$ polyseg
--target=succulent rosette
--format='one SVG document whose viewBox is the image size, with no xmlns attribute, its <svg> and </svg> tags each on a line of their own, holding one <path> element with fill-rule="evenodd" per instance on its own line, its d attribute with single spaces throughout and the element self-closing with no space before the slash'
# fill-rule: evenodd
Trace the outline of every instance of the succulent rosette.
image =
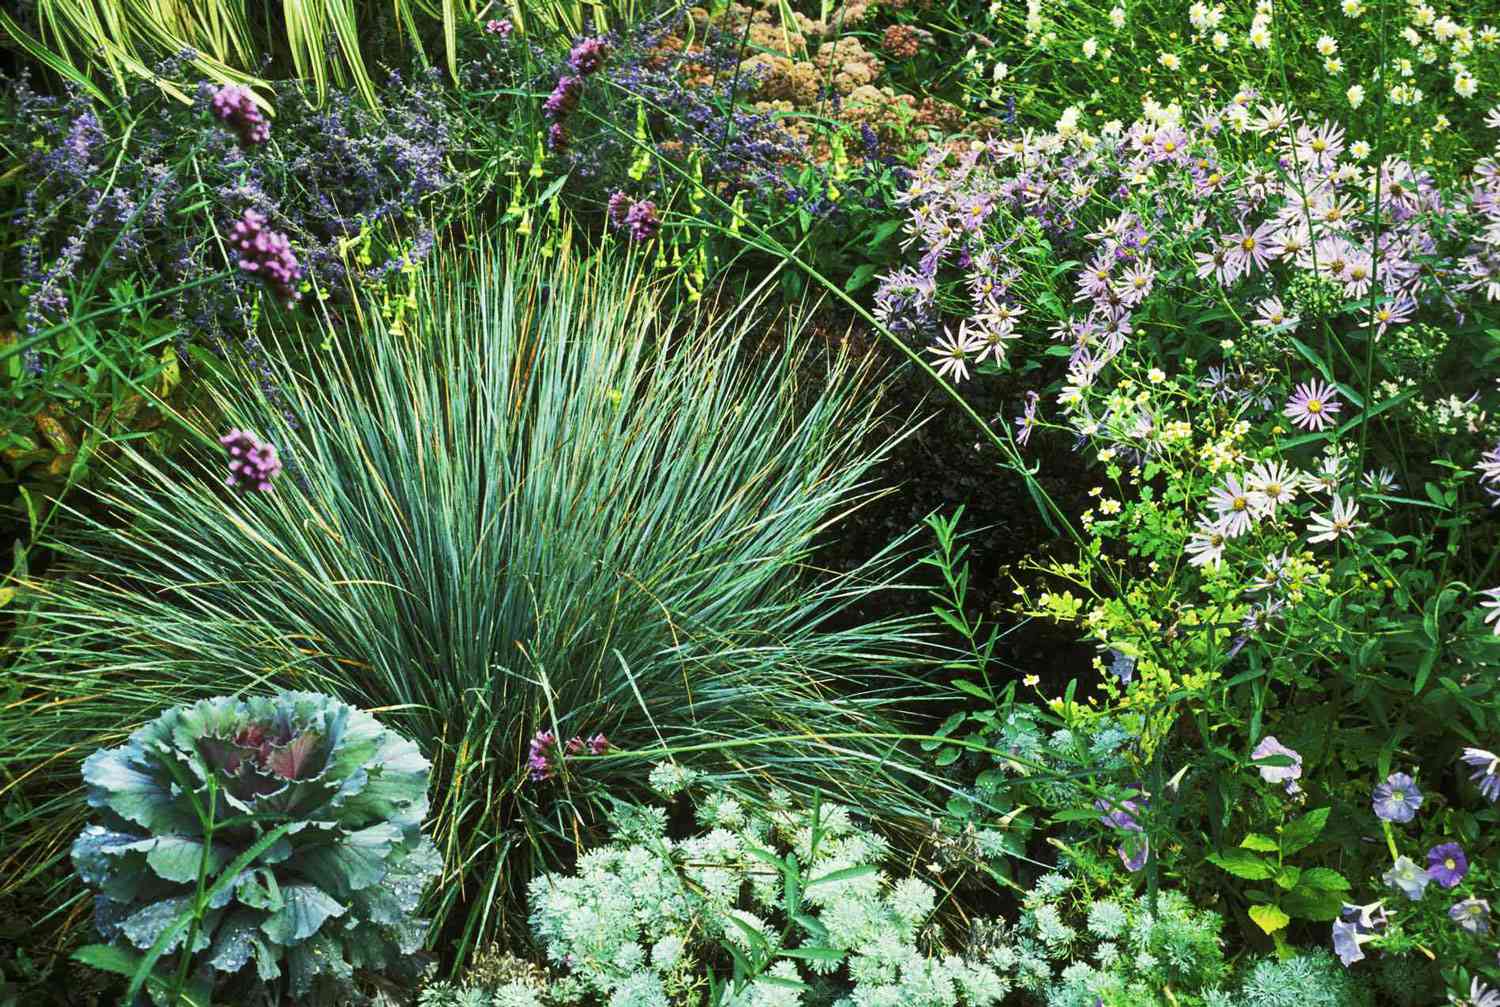
<svg viewBox="0 0 1500 1007">
<path fill-rule="evenodd" d="M 85 828 L 73 845 L 72 858 L 82 880 L 96 891 L 95 922 L 105 940 L 144 951 L 193 903 L 206 845 L 210 883 L 273 830 L 285 825 L 289 831 L 248 861 L 235 879 L 212 898 L 191 948 L 201 975 L 235 987 L 271 986 L 298 998 L 314 988 L 347 983 L 357 970 L 372 973 L 401 971 L 423 941 L 427 922 L 414 916 L 424 889 L 441 867 L 439 855 L 420 829 L 427 810 L 428 762 L 413 743 L 384 728 L 370 715 L 319 693 L 287 692 L 274 697 L 216 698 L 169 710 L 132 734 L 124 746 L 95 752 L 83 764 L 88 803 L 103 819 Z M 166 950 L 179 950 L 185 934 Z M 204 822 L 214 823 L 210 841 Z"/>
</svg>

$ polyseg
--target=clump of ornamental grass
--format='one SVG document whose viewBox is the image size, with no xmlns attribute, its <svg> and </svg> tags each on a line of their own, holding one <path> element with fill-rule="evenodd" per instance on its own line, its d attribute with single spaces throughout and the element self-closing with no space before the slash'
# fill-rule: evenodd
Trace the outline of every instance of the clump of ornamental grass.
<svg viewBox="0 0 1500 1007">
<path fill-rule="evenodd" d="M 901 586 L 895 551 L 847 574 L 811 576 L 807 561 L 816 542 L 872 493 L 878 408 L 863 374 L 836 360 L 809 391 L 806 354 L 791 347 L 747 363 L 736 344 L 758 321 L 748 310 L 715 318 L 670 313 L 636 266 L 511 247 L 450 255 L 412 282 L 416 308 L 399 331 L 371 312 L 352 330 L 332 333 L 310 364 L 270 348 L 267 366 L 284 399 L 271 404 L 252 373 L 226 383 L 199 452 L 167 461 L 124 452 L 136 475 L 97 491 L 109 524 L 78 514 L 81 530 L 57 547 L 67 576 L 29 585 L 21 601 L 30 614 L 15 643 L 14 700 L 0 709 L 0 791 L 25 796 L 26 814 L 0 828 L 6 890 L 49 878 L 86 815 L 75 781 L 84 754 L 119 741 L 162 708 L 210 696 L 280 688 L 315 690 L 376 713 L 434 763 L 431 834 L 447 867 L 430 913 L 458 953 L 509 927 L 527 880 L 564 862 L 610 800 L 645 791 L 649 762 L 666 756 L 744 792 L 768 774 L 827 792 L 899 824 L 928 814 L 886 754 L 894 746 L 883 685 L 908 669 L 915 639 L 907 622 L 861 623 L 850 610 L 872 592 Z M 239 494 L 225 487 L 221 424 L 259 431 L 286 469 L 269 493 Z M 547 773 L 532 771 L 537 737 L 556 739 Z"/>
</svg>

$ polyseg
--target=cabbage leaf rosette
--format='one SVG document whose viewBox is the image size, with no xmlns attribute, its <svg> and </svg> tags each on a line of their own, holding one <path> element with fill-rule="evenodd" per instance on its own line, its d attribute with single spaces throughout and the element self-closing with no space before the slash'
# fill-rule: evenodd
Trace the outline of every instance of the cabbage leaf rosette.
<svg viewBox="0 0 1500 1007">
<path fill-rule="evenodd" d="M 380 725 L 372 716 L 325 695 L 286 691 L 274 697 L 220 697 L 170 709 L 132 734 L 125 745 L 91 754 L 82 767 L 89 806 L 102 813 L 102 823 L 88 825 L 74 842 L 71 857 L 83 881 L 96 891 L 95 922 L 105 940 L 144 951 L 193 904 L 203 863 L 210 884 L 272 830 L 287 825 L 287 833 L 253 857 L 230 883 L 216 887 L 191 947 L 200 976 L 243 989 L 268 986 L 297 996 L 351 981 L 355 972 L 403 972 L 425 937 L 426 921 L 415 916 L 423 891 L 442 866 L 435 847 L 422 833 L 430 765 L 414 744 Z M 166 948 L 179 951 L 185 931 Z"/>
</svg>

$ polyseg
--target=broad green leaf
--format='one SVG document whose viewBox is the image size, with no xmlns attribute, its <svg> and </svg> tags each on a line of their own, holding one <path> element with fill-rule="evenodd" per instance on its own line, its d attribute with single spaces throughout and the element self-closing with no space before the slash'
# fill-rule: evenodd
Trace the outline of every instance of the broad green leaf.
<svg viewBox="0 0 1500 1007">
<path fill-rule="evenodd" d="M 1283 852 L 1288 856 L 1303 849 L 1316 840 L 1324 828 L 1331 810 L 1327 807 L 1314 810 L 1282 827 L 1280 831 Z"/>
<path fill-rule="evenodd" d="M 79 948 L 70 958 L 92 968 L 128 977 L 135 974 L 143 957 L 140 953 L 109 945 L 92 944 Z M 210 1007 L 210 991 L 202 984 L 190 981 L 179 993 L 179 1007 Z M 168 977 L 162 973 L 152 972 L 147 976 L 145 981 L 154 997 L 166 997 L 171 991 L 176 977 Z"/>
<path fill-rule="evenodd" d="M 1314 867 L 1303 870 L 1297 887 L 1321 891 L 1340 893 L 1349 891 L 1351 887 L 1350 882 L 1337 872 L 1325 867 Z"/>
<path fill-rule="evenodd" d="M 281 890 L 284 905 L 280 910 L 268 916 L 262 924 L 262 930 L 272 942 L 285 946 L 295 944 L 315 934 L 327 919 L 343 915 L 347 908 L 315 885 L 306 883 L 284 885 Z"/>
<path fill-rule="evenodd" d="M 1305 919 L 1317 922 L 1329 922 L 1339 917 L 1344 901 L 1340 892 L 1324 891 L 1312 889 L 1306 886 L 1301 886 L 1282 896 L 1279 901 L 1282 908 L 1296 918 Z"/>
<path fill-rule="evenodd" d="M 1267 880 L 1274 876 L 1275 868 L 1249 851 L 1241 849 L 1231 849 L 1218 853 L 1208 855 L 1208 860 L 1234 876 L 1248 880 Z"/>
<path fill-rule="evenodd" d="M 1280 847 L 1274 839 L 1255 833 L 1251 833 L 1246 835 L 1240 844 L 1241 848 L 1261 852 L 1276 853 Z"/>
</svg>

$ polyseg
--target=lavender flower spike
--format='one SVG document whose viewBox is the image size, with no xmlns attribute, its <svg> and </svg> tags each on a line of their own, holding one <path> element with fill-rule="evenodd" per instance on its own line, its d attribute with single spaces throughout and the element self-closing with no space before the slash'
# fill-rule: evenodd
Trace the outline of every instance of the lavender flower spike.
<svg viewBox="0 0 1500 1007">
<path fill-rule="evenodd" d="M 269 139 L 270 125 L 256 104 L 252 93 L 242 86 L 226 85 L 215 92 L 211 99 L 211 108 L 214 115 L 231 126 L 237 132 L 241 146 L 248 147 L 264 143 Z"/>
<path fill-rule="evenodd" d="M 266 216 L 252 209 L 247 209 L 240 220 L 235 223 L 230 234 L 230 245 L 241 253 L 238 263 L 240 270 L 259 276 L 268 282 L 288 306 L 300 300 L 301 295 L 295 286 L 304 271 L 291 249 L 289 240 L 284 233 L 268 230 Z"/>
</svg>

